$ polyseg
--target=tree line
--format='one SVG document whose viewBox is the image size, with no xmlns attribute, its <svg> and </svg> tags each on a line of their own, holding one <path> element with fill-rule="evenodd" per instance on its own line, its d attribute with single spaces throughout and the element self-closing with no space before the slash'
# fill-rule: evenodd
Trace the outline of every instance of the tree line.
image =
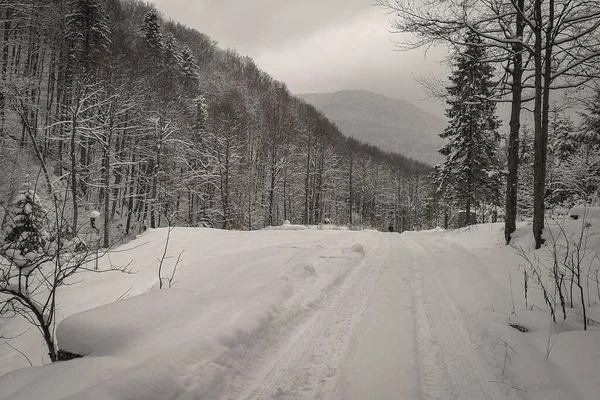
<svg viewBox="0 0 600 400">
<path fill-rule="evenodd" d="M 287 221 L 315 225 L 328 218 L 338 224 L 363 224 L 381 228 L 393 225 L 399 230 L 414 229 L 425 225 L 424 205 L 429 166 L 343 136 L 337 127 L 317 109 L 292 95 L 285 85 L 259 69 L 251 58 L 218 47 L 215 41 L 197 31 L 163 17 L 152 5 L 135 0 L 4 0 L 0 5 L 0 45 L 3 53 L 0 68 L 0 127 L 2 183 L 2 206 L 8 205 L 26 179 L 35 186 L 37 194 L 60 201 L 69 218 L 69 232 L 75 234 L 88 224 L 89 211 L 100 210 L 101 244 L 106 247 L 119 238 L 139 232 L 142 228 L 171 225 L 204 226 L 228 229 L 257 229 Z"/>
</svg>

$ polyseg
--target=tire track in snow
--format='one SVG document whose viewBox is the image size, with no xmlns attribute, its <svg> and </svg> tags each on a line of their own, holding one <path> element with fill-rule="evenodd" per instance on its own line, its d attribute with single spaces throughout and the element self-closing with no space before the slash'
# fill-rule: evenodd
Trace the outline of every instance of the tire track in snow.
<svg viewBox="0 0 600 400">
<path fill-rule="evenodd" d="M 389 255 L 385 261 L 367 305 L 353 331 L 351 341 L 345 352 L 343 362 L 336 380 L 335 389 L 328 398 L 332 400 L 363 400 L 367 399 L 386 400 L 412 400 L 419 399 L 419 390 L 417 346 L 415 340 L 414 282 L 411 252 L 398 234 L 389 235 L 391 243 Z"/>
<path fill-rule="evenodd" d="M 423 274 L 420 267 L 423 263 L 421 259 L 417 262 L 413 246 L 407 244 L 412 254 L 413 279 L 414 289 L 414 312 L 415 330 L 419 370 L 420 389 L 423 400 L 449 400 L 454 398 L 452 387 L 450 383 L 450 378 L 442 354 L 442 350 L 433 329 L 429 314 L 429 307 L 425 293 L 423 278 Z"/>
<path fill-rule="evenodd" d="M 239 397 L 248 400 L 285 399 L 321 399 L 328 395 L 335 382 L 332 378 L 336 376 L 339 366 L 336 362 L 340 359 L 349 341 L 354 326 L 366 304 L 374 286 L 383 261 L 389 252 L 389 244 L 387 240 L 380 240 L 373 250 L 376 254 L 370 254 L 357 266 L 350 270 L 333 285 L 320 304 L 316 305 L 314 314 L 280 349 L 272 358 L 273 361 L 264 368 L 255 379 L 251 391 L 247 395 Z"/>
<path fill-rule="evenodd" d="M 423 400 L 449 400 L 453 399 L 468 400 L 483 400 L 500 398 L 498 393 L 489 381 L 490 377 L 485 376 L 483 365 L 476 355 L 476 350 L 462 322 L 462 314 L 454 305 L 438 277 L 436 270 L 426 249 L 414 240 L 403 235 L 404 240 L 411 250 L 413 258 L 415 293 L 415 318 L 421 382 L 420 387 Z"/>
</svg>

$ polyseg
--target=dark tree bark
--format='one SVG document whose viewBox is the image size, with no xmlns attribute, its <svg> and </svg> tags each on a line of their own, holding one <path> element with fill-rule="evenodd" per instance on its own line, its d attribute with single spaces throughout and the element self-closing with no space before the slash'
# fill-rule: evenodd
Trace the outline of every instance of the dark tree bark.
<svg viewBox="0 0 600 400">
<path fill-rule="evenodd" d="M 505 239 L 507 246 L 510 242 L 512 233 L 516 230 L 516 225 L 518 198 L 517 199 L 518 186 L 519 146 L 520 124 L 522 101 L 523 55 L 524 46 L 521 41 L 513 44 L 512 48 L 513 52 L 512 61 L 513 65 L 512 74 L 512 83 L 511 88 L 512 96 L 511 113 L 509 125 L 510 129 L 508 145 L 507 164 L 508 169 L 505 214 Z M 524 8 L 524 0 L 518 0 L 517 6 L 518 10 L 516 14 L 516 31 L 517 37 L 522 37 L 524 31 L 525 23 L 523 19 L 522 11 Z"/>
<path fill-rule="evenodd" d="M 542 5 L 542 0 L 535 0 L 535 13 L 536 24 L 534 28 L 535 42 L 534 54 L 535 70 L 535 95 L 534 118 L 535 133 L 534 144 L 534 198 L 533 231 L 536 248 L 540 248 L 544 244 L 543 233 L 544 225 L 545 203 L 544 199 L 545 195 L 547 152 L 549 117 L 549 99 L 551 82 L 553 41 L 554 27 L 554 0 L 549 0 L 549 11 L 546 32 L 545 48 L 542 47 L 543 22 Z"/>
<path fill-rule="evenodd" d="M 543 91 L 543 75 L 542 37 L 542 8 L 541 4 L 542 0 L 535 0 L 535 20 L 536 24 L 533 30 L 535 39 L 534 52 L 535 76 L 535 92 L 534 115 L 534 185 L 533 194 L 534 198 L 533 233 L 537 248 L 541 247 L 542 234 L 543 228 L 543 188 L 544 184 L 542 171 L 543 153 L 542 113 Z"/>
<path fill-rule="evenodd" d="M 305 177 L 304 188 L 304 192 L 305 196 L 304 201 L 304 224 L 308 225 L 310 222 L 309 217 L 310 193 L 310 180 L 311 172 L 310 168 L 311 156 L 311 149 L 312 145 L 311 141 L 312 137 L 310 130 L 309 129 L 307 136 L 307 152 Z"/>
</svg>

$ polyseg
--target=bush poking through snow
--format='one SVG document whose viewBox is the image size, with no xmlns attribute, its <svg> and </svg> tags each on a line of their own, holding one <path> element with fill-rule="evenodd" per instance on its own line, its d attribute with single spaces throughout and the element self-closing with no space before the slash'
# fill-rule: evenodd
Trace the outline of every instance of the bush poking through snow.
<svg viewBox="0 0 600 400">
<path fill-rule="evenodd" d="M 536 285 L 542 292 L 544 300 L 550 312 L 553 322 L 557 322 L 556 309 L 560 308 L 564 321 L 568 316 L 567 309 L 572 309 L 578 304 L 581 308 L 584 331 L 588 328 L 587 306 L 591 306 L 591 294 L 595 288 L 600 302 L 600 285 L 597 278 L 597 265 L 600 255 L 595 247 L 589 245 L 591 224 L 587 206 L 569 213 L 578 216 L 578 220 L 570 222 L 566 227 L 567 217 L 563 216 L 560 220 L 552 218 L 546 231 L 550 237 L 545 253 L 530 252 L 521 247 L 514 245 L 518 253 L 525 261 L 523 268 L 526 306 L 528 300 L 527 296 L 531 284 Z M 591 215 L 596 216 L 596 207 L 592 207 Z M 597 287 L 593 287 L 594 281 Z"/>
<path fill-rule="evenodd" d="M 82 358 L 83 356 L 81 355 L 62 350 L 59 349 L 57 353 L 57 360 L 60 361 L 66 361 L 78 358 Z"/>
<path fill-rule="evenodd" d="M 525 333 L 529 331 L 529 329 L 521 325 L 514 323 L 509 323 L 510 326 L 515 329 L 521 332 Z"/>
<path fill-rule="evenodd" d="M 158 259 L 159 263 L 158 272 L 158 279 L 159 289 L 162 289 L 166 282 L 170 289 L 176 281 L 174 281 L 178 266 L 181 261 L 181 257 L 185 251 L 184 248 L 179 254 L 172 270 L 170 276 L 163 276 L 162 272 L 164 261 L 169 258 L 167 255 L 171 233 L 174 228 L 171 224 L 170 219 L 168 219 L 169 223 L 166 239 L 162 256 Z"/>
</svg>

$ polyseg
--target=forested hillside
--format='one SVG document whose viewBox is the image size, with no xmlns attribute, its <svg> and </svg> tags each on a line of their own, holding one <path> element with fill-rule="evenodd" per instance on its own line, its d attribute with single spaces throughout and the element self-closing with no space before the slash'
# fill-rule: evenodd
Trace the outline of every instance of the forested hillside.
<svg viewBox="0 0 600 400">
<path fill-rule="evenodd" d="M 345 90 L 334 93 L 323 93 L 301 94 L 300 97 L 324 112 L 326 116 L 336 123 L 342 132 L 359 140 L 384 148 L 399 152 L 417 160 L 434 165 L 444 159 L 438 151 L 445 143 L 439 136 L 446 126 L 446 120 L 421 109 L 414 105 L 405 101 L 386 97 L 379 94 L 363 90 Z"/>
<path fill-rule="evenodd" d="M 67 220 L 72 232 L 89 228 L 88 212 L 96 209 L 101 214 L 98 224 L 102 246 L 150 227 L 173 225 L 218 227 L 228 229 L 257 229 L 287 220 L 311 225 L 328 218 L 339 224 L 366 224 L 376 227 L 391 225 L 407 230 L 422 224 L 423 185 L 430 168 L 401 155 L 389 153 L 344 137 L 332 122 L 314 107 L 291 95 L 285 85 L 257 68 L 252 59 L 218 47 L 210 37 L 163 17 L 150 5 L 141 1 L 111 0 L 5 0 L 0 5 L 0 40 L 2 51 L 0 71 L 0 170 L 0 204 L 4 209 L 26 183 Z"/>
</svg>

